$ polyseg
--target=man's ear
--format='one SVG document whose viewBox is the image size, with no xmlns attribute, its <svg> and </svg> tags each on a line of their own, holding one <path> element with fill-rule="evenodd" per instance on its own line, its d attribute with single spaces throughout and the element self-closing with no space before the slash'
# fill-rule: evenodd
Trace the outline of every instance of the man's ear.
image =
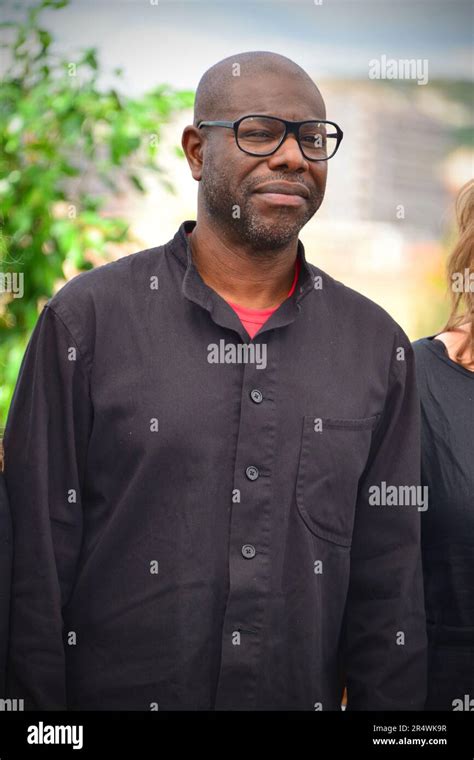
<svg viewBox="0 0 474 760">
<path fill-rule="evenodd" d="M 204 145 L 205 137 L 203 132 L 193 125 L 189 125 L 184 128 L 181 143 L 182 147 L 191 170 L 192 175 L 195 180 L 200 181 L 202 174 L 202 168 L 204 157 Z"/>
</svg>

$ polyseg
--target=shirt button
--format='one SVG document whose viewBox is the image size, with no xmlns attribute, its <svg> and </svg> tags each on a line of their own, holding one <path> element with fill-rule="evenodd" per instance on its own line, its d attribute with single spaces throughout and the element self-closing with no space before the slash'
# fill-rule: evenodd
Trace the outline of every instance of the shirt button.
<svg viewBox="0 0 474 760">
<path fill-rule="evenodd" d="M 256 466 L 250 466 L 246 468 L 246 475 L 248 479 L 252 481 L 256 480 L 259 476 L 259 472 Z"/>
<path fill-rule="evenodd" d="M 249 544 L 246 544 L 242 546 L 242 554 L 245 558 L 250 559 L 254 557 L 256 553 L 255 547 L 254 546 Z"/>
<path fill-rule="evenodd" d="M 263 399 L 263 395 L 260 390 L 256 389 L 252 389 L 250 393 L 251 398 L 256 404 L 261 403 Z"/>
</svg>

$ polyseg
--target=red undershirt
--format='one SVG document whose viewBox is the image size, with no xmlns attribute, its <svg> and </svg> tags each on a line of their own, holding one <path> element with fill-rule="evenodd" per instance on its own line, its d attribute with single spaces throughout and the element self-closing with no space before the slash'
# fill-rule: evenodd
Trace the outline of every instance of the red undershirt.
<svg viewBox="0 0 474 760">
<path fill-rule="evenodd" d="M 234 309 L 251 338 L 253 338 L 258 331 L 271 315 L 279 306 L 263 309 L 259 309 L 244 307 L 225 299 L 230 306 Z M 300 261 L 298 257 L 295 266 L 295 273 L 291 287 L 286 298 L 290 297 L 294 292 L 300 269 Z M 192 233 L 186 233 L 189 235 Z"/>
</svg>

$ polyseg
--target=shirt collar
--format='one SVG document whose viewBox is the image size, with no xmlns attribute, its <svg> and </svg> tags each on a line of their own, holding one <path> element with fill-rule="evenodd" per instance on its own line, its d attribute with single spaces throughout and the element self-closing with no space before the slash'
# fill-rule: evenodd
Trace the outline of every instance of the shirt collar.
<svg viewBox="0 0 474 760">
<path fill-rule="evenodd" d="M 193 262 L 191 248 L 189 244 L 187 234 L 193 230 L 197 222 L 193 220 L 184 220 L 170 242 L 170 250 L 185 269 L 182 285 L 182 292 L 185 297 L 209 311 L 214 321 L 222 326 L 236 330 L 248 341 L 249 336 L 235 312 L 220 295 L 206 284 L 201 277 Z M 255 338 L 267 330 L 286 325 L 294 321 L 301 308 L 300 302 L 308 293 L 314 289 L 314 275 L 306 259 L 303 243 L 298 238 L 297 253 L 301 263 L 299 276 L 293 295 L 284 300 L 258 332 Z"/>
</svg>

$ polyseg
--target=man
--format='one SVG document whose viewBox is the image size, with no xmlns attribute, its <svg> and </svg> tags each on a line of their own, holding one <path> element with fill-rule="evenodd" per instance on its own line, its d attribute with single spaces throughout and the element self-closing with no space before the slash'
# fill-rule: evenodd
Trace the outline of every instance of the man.
<svg viewBox="0 0 474 760">
<path fill-rule="evenodd" d="M 419 481 L 419 424 L 412 351 L 408 338 L 384 310 L 308 263 L 298 233 L 319 208 L 324 195 L 328 162 L 343 137 L 337 125 L 327 124 L 322 96 L 308 75 L 288 58 L 265 51 L 227 57 L 205 73 L 197 90 L 193 125 L 184 129 L 182 143 L 193 176 L 199 183 L 197 222 L 185 221 L 168 244 L 143 251 L 76 277 L 50 300 L 41 314 L 25 356 L 8 423 L 5 446 L 7 484 L 13 512 L 15 548 L 8 696 L 24 697 L 26 709 L 239 710 L 338 710 L 346 683 L 349 710 L 422 709 L 425 696 L 425 629 L 419 548 L 419 515 L 416 506 L 373 506 L 368 491 L 383 485 L 416 488 Z M 281 119 L 306 123 L 287 133 Z M 209 122 L 233 122 L 252 116 L 234 127 Z"/>
</svg>

